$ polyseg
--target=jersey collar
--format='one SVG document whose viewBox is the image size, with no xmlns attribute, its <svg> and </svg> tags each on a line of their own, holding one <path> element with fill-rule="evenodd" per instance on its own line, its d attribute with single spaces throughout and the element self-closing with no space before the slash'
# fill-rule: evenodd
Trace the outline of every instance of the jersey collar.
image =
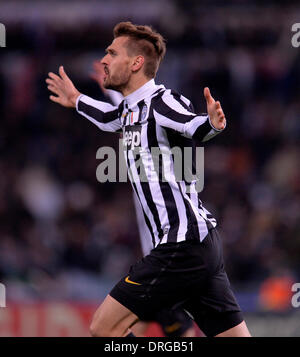
<svg viewBox="0 0 300 357">
<path fill-rule="evenodd" d="M 151 79 L 138 89 L 130 94 L 124 98 L 125 105 L 126 103 L 130 109 L 131 108 L 136 104 L 147 97 L 148 97 L 160 88 L 164 88 L 164 86 L 162 85 L 156 85 L 154 79 Z"/>
</svg>

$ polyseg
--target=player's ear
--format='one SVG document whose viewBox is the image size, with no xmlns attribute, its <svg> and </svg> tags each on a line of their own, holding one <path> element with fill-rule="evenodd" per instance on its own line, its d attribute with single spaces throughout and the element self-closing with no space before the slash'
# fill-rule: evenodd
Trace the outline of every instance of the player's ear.
<svg viewBox="0 0 300 357">
<path fill-rule="evenodd" d="M 136 72 L 137 71 L 143 66 L 144 62 L 144 57 L 140 55 L 139 55 L 135 57 L 133 63 L 132 68 L 133 72 Z"/>
</svg>

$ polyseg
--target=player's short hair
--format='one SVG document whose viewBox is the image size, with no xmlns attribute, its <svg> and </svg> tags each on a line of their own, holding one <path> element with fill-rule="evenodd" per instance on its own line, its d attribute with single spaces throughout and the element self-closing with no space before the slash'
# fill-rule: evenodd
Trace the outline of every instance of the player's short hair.
<svg viewBox="0 0 300 357">
<path fill-rule="evenodd" d="M 166 51 L 166 47 L 165 40 L 162 35 L 161 35 L 149 26 L 143 25 L 136 25 L 129 22 L 119 22 L 114 28 L 113 33 L 115 38 L 122 36 L 127 36 L 129 37 L 128 41 L 126 45 L 127 49 L 129 55 L 141 55 L 145 58 L 144 71 L 145 75 L 149 78 L 154 78 L 157 72 L 159 66 L 164 56 Z"/>
</svg>

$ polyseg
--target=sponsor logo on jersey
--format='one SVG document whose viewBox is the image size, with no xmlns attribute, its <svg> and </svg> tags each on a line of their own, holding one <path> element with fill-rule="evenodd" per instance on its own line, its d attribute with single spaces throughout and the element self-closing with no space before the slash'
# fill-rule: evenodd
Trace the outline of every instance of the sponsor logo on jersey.
<svg viewBox="0 0 300 357">
<path fill-rule="evenodd" d="M 126 126 L 123 135 L 123 144 L 127 149 L 128 150 L 133 150 L 137 147 L 140 147 L 141 145 L 141 126 L 139 125 L 134 125 L 130 126 Z"/>
</svg>

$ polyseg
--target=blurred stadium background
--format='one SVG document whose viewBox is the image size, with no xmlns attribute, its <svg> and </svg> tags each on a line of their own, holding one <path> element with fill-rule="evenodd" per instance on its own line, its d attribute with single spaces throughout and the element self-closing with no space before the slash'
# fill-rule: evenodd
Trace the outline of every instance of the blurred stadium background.
<svg viewBox="0 0 300 357">
<path fill-rule="evenodd" d="M 300 21 L 300 7 L 297 2 L 232 0 L 226 1 L 117 0 L 109 1 L 7 1 L 0 1 L 0 22 L 6 26 L 7 46 L 0 51 L 0 280 L 6 286 L 7 308 L 0 308 L 0 336 L 86 336 L 92 313 L 111 288 L 141 254 L 130 185 L 126 183 L 97 183 L 96 169 L 100 162 L 96 158 L 97 149 L 102 146 L 118 147 L 118 138 L 112 134 L 104 133 L 72 111 L 50 102 L 45 80 L 49 71 L 56 72 L 61 63 L 80 91 L 99 99 L 103 97 L 97 85 L 90 77 L 93 61 L 102 57 L 105 47 L 112 41 L 112 28 L 119 21 L 130 20 L 135 23 L 150 24 L 167 38 L 167 55 L 161 67 L 157 80 L 190 98 L 199 112 L 204 111 L 203 87 L 209 86 L 213 95 L 221 101 L 228 120 L 226 132 L 205 145 L 205 188 L 201 198 L 217 218 L 224 245 L 227 271 L 253 336 L 300 336 L 300 310 L 291 305 L 292 285 L 300 280 L 300 64 L 300 49 L 291 46 L 291 25 Z"/>
</svg>

